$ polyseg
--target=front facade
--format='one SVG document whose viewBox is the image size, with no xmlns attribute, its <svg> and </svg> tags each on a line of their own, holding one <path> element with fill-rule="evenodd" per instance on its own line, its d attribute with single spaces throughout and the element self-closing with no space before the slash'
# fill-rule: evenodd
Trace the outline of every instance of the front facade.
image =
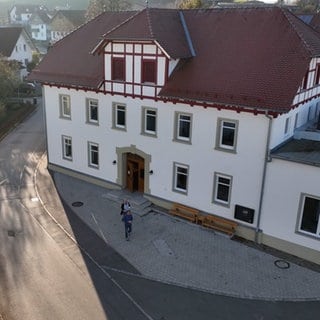
<svg viewBox="0 0 320 320">
<path fill-rule="evenodd" d="M 43 83 L 45 101 L 49 167 L 112 188 L 125 188 L 133 192 L 140 192 L 154 202 L 169 209 L 174 201 L 193 207 L 207 214 L 220 216 L 238 222 L 237 235 L 271 245 L 320 263 L 319 230 L 316 237 L 304 239 L 295 236 L 297 229 L 290 224 L 279 227 L 273 216 L 282 213 L 282 201 L 275 201 L 270 212 L 270 201 L 275 198 L 271 191 L 290 184 L 291 168 L 280 184 L 273 176 L 278 177 L 276 160 L 270 162 L 270 151 L 291 139 L 296 129 L 308 122 L 308 112 L 320 99 L 319 73 L 320 38 L 287 12 L 279 8 L 239 9 L 197 11 L 159 10 L 147 9 L 141 12 L 123 13 L 116 16 L 105 13 L 109 25 L 104 24 L 102 15 L 70 35 L 55 45 L 31 77 Z M 295 32 L 285 35 L 283 41 L 296 45 L 294 57 L 287 54 L 292 51 L 285 43 L 275 48 L 275 53 L 268 52 L 263 48 L 253 56 L 247 56 L 265 30 L 260 30 L 248 40 L 236 42 L 238 55 L 220 35 L 219 28 L 223 29 L 227 26 L 219 24 L 221 14 L 231 29 L 234 22 L 238 26 L 243 16 L 255 26 L 257 20 L 274 18 L 284 24 L 269 30 L 264 39 L 268 48 L 282 29 L 293 23 L 314 46 L 310 49 Z M 54 72 L 52 67 L 64 46 L 66 62 L 77 42 L 91 35 L 94 29 L 96 34 L 79 53 L 78 59 L 86 66 L 85 77 L 75 73 L 79 68 L 76 63 L 62 75 L 67 65 L 60 65 Z M 210 20 L 217 29 L 216 39 L 210 39 L 208 34 L 203 34 L 203 27 Z M 315 182 L 308 189 L 302 184 L 297 188 L 303 193 L 320 197 Z M 320 175 L 316 169 L 305 171 L 305 178 L 310 175 Z M 230 47 L 230 52 L 225 50 L 224 61 L 217 61 L 222 51 Z M 268 56 L 270 62 L 260 58 L 259 54 Z M 286 210 L 292 214 L 293 203 Z M 252 62 L 258 56 L 258 65 Z M 284 67 L 283 56 L 288 60 Z M 166 28 L 175 31 L 168 34 Z M 157 21 L 166 21 L 165 26 Z"/>
</svg>

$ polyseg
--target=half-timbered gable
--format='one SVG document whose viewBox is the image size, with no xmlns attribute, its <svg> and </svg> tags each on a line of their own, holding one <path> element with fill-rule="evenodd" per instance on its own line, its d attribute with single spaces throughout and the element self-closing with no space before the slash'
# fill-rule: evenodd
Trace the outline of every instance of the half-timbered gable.
<svg viewBox="0 0 320 320">
<path fill-rule="evenodd" d="M 105 78 L 104 89 L 106 92 L 123 94 L 136 97 L 152 97 L 156 99 L 179 60 L 192 57 L 193 49 L 188 29 L 185 23 L 183 13 L 178 11 L 158 10 L 145 10 L 136 14 L 115 28 L 108 32 L 103 36 L 103 40 L 93 52 L 98 52 L 102 47 L 105 58 Z"/>
</svg>

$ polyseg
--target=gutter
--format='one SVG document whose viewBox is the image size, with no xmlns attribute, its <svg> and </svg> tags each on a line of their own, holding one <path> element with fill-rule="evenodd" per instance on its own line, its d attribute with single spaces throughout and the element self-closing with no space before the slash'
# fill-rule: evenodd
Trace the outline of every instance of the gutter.
<svg viewBox="0 0 320 320">
<path fill-rule="evenodd" d="M 257 220 L 257 222 L 255 230 L 255 237 L 254 241 L 259 244 L 261 243 L 261 240 L 259 236 L 261 233 L 260 227 L 262 210 L 263 199 L 264 197 L 265 185 L 267 166 L 268 162 L 270 162 L 270 142 L 272 123 L 272 116 L 269 115 L 267 110 L 265 114 L 269 121 L 268 128 L 267 143 L 266 141 L 265 157 L 262 176 L 262 181 L 260 193 L 259 204 Z"/>
</svg>

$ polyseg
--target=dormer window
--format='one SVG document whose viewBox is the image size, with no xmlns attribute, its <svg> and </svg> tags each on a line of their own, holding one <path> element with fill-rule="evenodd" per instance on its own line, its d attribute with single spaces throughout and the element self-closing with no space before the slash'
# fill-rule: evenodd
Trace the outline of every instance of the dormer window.
<svg viewBox="0 0 320 320">
<path fill-rule="evenodd" d="M 304 77 L 302 84 L 302 89 L 307 89 L 308 79 L 309 72 L 307 71 Z"/>
<path fill-rule="evenodd" d="M 144 83 L 156 83 L 157 70 L 156 65 L 156 60 L 152 60 L 148 59 L 150 60 L 142 60 L 142 77 L 141 82 Z"/>
<path fill-rule="evenodd" d="M 119 81 L 125 81 L 125 59 L 120 57 L 113 57 L 112 60 L 112 71 L 111 69 L 112 76 L 112 80 Z"/>
<path fill-rule="evenodd" d="M 317 64 L 316 68 L 314 85 L 316 85 L 320 84 L 320 64 Z"/>
</svg>

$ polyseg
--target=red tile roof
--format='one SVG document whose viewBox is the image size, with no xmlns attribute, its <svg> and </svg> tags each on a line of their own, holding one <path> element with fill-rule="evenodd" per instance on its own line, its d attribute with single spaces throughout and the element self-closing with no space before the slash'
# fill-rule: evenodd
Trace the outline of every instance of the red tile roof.
<svg viewBox="0 0 320 320">
<path fill-rule="evenodd" d="M 110 12 L 105 12 L 82 27 L 76 30 L 53 45 L 41 62 L 33 71 L 29 77 L 32 80 L 59 85 L 82 87 L 94 89 L 98 89 L 99 85 L 103 79 L 103 56 L 89 54 L 101 39 L 101 36 L 134 14 L 136 12 L 119 12 L 115 14 Z"/>
<path fill-rule="evenodd" d="M 99 84 L 103 79 L 103 55 L 90 55 L 89 53 L 99 42 L 103 36 L 104 41 L 119 40 L 155 40 L 172 57 L 183 58 L 173 72 L 160 94 L 163 98 L 199 101 L 231 106 L 238 106 L 283 112 L 290 110 L 295 95 L 308 67 L 312 57 L 320 56 L 320 35 L 287 10 L 276 7 L 211 9 L 207 10 L 184 10 L 181 18 L 178 10 L 146 9 L 138 13 L 105 13 L 60 41 L 52 48 L 31 77 L 36 80 L 55 84 L 93 88 L 97 89 Z M 191 57 L 191 45 L 195 51 L 195 57 Z M 186 21 L 187 31 L 183 28 L 182 19 Z M 192 42 L 188 43 L 188 31 Z"/>
<path fill-rule="evenodd" d="M 191 11 L 184 12 L 196 53 L 196 58 L 182 61 L 173 73 L 160 95 L 164 97 L 177 98 L 213 102 L 223 105 L 232 105 L 279 111 L 285 111 L 290 109 L 295 95 L 308 67 L 311 57 L 320 55 L 320 36 L 288 11 L 274 7 L 272 8 L 244 8 Z"/>
<path fill-rule="evenodd" d="M 152 40 L 157 42 L 166 52 L 171 58 L 185 58 L 193 56 L 190 51 L 183 26 L 181 22 L 181 18 L 178 10 L 158 9 L 155 10 L 144 10 L 139 12 L 135 15 L 116 28 L 108 32 L 104 37 L 107 40 Z"/>
</svg>

